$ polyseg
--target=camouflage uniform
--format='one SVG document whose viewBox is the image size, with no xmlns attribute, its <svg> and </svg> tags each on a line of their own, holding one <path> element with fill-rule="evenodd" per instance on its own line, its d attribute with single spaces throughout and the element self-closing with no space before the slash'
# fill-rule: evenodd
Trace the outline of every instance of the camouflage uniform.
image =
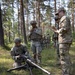
<svg viewBox="0 0 75 75">
<path fill-rule="evenodd" d="M 60 56 L 60 60 L 62 68 L 63 75 L 70 75 L 70 70 L 71 64 L 69 52 L 69 49 L 71 45 L 72 41 L 72 37 L 71 28 L 70 19 L 68 17 L 64 16 L 60 19 L 59 26 L 59 30 L 60 30 L 58 38 L 60 39 L 58 39 L 59 41 L 59 46 Z"/>
<path fill-rule="evenodd" d="M 40 54 L 42 50 L 41 44 L 42 32 L 41 28 L 35 27 L 37 28 L 32 29 L 34 30 L 30 32 L 30 36 L 31 44 L 31 50 L 32 50 L 34 55 L 34 59 L 36 59 L 36 53 L 38 50 L 39 58 L 42 56 Z"/>
<path fill-rule="evenodd" d="M 17 58 L 18 54 L 20 56 L 24 55 L 28 57 L 29 59 L 28 54 L 27 47 L 22 45 L 18 46 L 14 46 L 11 50 L 11 55 L 12 57 L 15 61 L 16 62 L 12 65 L 15 67 L 20 66 L 24 63 L 26 59 L 22 57 Z"/>
</svg>

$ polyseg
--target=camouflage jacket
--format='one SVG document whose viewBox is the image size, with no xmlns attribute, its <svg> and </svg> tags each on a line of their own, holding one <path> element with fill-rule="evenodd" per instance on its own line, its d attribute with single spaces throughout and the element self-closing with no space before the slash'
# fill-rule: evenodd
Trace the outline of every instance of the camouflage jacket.
<svg viewBox="0 0 75 75">
<path fill-rule="evenodd" d="M 27 47 L 22 45 L 18 47 L 14 46 L 11 50 L 11 55 L 14 60 L 16 60 L 16 56 L 21 55 L 27 55 L 28 54 Z"/>
<path fill-rule="evenodd" d="M 35 28 L 30 32 L 30 39 L 36 41 L 41 39 L 42 37 L 42 32 L 41 28 L 37 28 L 39 27 Z"/>
<path fill-rule="evenodd" d="M 69 17 L 64 16 L 60 19 L 59 26 L 59 31 L 60 29 L 59 36 L 59 43 L 72 43 L 72 38 L 71 25 Z"/>
</svg>

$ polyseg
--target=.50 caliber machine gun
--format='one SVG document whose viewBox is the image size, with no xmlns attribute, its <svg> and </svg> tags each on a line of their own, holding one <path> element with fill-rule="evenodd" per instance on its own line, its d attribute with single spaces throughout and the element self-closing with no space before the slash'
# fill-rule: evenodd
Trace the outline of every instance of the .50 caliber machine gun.
<svg viewBox="0 0 75 75">
<path fill-rule="evenodd" d="M 27 56 L 21 56 L 24 57 L 26 60 L 26 64 L 24 65 L 19 66 L 15 68 L 8 69 L 7 72 L 9 72 L 15 70 L 21 70 L 21 69 L 25 70 L 29 70 L 30 71 L 30 75 L 33 75 L 32 70 L 33 68 L 37 68 L 49 75 L 51 75 L 50 72 L 49 72 L 36 64 L 33 62 L 31 62 L 33 61 L 27 58 L 25 57 Z"/>
</svg>

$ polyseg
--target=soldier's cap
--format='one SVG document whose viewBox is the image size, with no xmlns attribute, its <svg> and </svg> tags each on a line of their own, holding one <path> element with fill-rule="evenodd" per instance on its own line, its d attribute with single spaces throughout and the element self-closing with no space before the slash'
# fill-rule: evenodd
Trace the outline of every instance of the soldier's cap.
<svg viewBox="0 0 75 75">
<path fill-rule="evenodd" d="M 21 43 L 21 40 L 18 36 L 16 39 L 15 37 L 14 43 Z"/>
<path fill-rule="evenodd" d="M 66 11 L 64 7 L 60 7 L 57 12 L 56 14 L 59 14 L 62 10 L 65 14 Z"/>
<path fill-rule="evenodd" d="M 38 23 L 34 20 L 29 23 L 32 25 L 36 25 Z"/>
</svg>

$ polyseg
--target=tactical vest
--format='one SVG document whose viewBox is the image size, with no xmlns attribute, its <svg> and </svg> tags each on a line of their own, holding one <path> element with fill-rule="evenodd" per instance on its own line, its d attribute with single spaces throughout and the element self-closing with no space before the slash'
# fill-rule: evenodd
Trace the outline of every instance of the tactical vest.
<svg viewBox="0 0 75 75">
<path fill-rule="evenodd" d="M 13 49 L 13 51 L 15 56 L 25 54 L 27 50 L 25 46 L 21 45 L 20 47 L 16 47 L 16 45 Z"/>
<path fill-rule="evenodd" d="M 40 40 L 42 37 L 42 30 L 39 28 L 35 28 L 31 33 L 30 39 L 34 41 L 40 41 Z"/>
</svg>

